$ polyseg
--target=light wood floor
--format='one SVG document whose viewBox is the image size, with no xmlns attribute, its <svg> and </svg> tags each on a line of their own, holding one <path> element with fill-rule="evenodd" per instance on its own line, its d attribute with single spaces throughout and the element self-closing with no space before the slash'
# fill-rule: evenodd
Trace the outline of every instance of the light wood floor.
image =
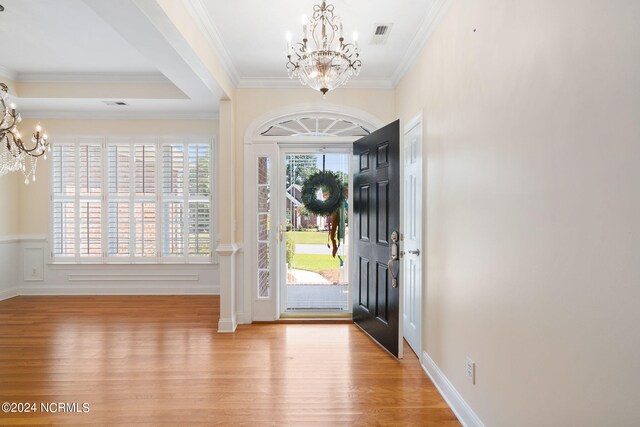
<svg viewBox="0 0 640 427">
<path fill-rule="evenodd" d="M 91 412 L 72 414 L 0 414 L 0 424 L 87 424 L 120 425 L 144 424 L 187 425 L 203 424 L 210 425 L 459 425 L 454 415 L 420 367 L 413 353 L 400 363 L 389 356 L 353 325 L 347 324 L 269 324 L 241 326 L 235 334 L 216 333 L 219 301 L 217 297 L 19 297 L 0 302 L 0 402 L 88 402 Z"/>
</svg>

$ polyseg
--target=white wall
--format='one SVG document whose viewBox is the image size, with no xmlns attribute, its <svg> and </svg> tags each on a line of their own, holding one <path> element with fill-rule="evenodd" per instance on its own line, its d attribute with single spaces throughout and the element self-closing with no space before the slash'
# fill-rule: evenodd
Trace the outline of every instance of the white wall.
<svg viewBox="0 0 640 427">
<path fill-rule="evenodd" d="M 426 352 L 483 422 L 489 426 L 628 426 L 640 424 L 640 309 L 640 47 L 640 1 L 539 0 L 535 1 L 456 0 L 415 64 L 396 90 L 396 104 L 401 117 L 407 120 L 423 109 L 426 160 L 427 284 L 423 338 Z M 469 356 L 477 363 L 477 382 L 475 387 L 464 378 L 465 357 Z"/>
</svg>

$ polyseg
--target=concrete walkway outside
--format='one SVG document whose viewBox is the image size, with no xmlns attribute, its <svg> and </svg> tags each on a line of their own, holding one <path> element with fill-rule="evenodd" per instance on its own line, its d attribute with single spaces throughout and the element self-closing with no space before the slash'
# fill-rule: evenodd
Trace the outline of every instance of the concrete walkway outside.
<svg viewBox="0 0 640 427">
<path fill-rule="evenodd" d="M 288 274 L 293 276 L 295 280 L 294 284 L 328 284 L 330 283 L 326 278 L 321 275 L 314 272 L 304 270 L 294 269 L 288 269 Z"/>
</svg>

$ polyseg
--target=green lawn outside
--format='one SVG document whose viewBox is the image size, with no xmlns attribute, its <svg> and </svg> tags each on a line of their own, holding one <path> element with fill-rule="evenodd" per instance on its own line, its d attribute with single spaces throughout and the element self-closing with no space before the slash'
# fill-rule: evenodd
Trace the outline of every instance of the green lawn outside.
<svg viewBox="0 0 640 427">
<path fill-rule="evenodd" d="M 326 244 L 328 237 L 328 232 L 326 231 L 319 232 L 307 231 L 291 231 L 286 233 L 287 239 L 293 239 L 294 243 L 299 244 Z"/>
<path fill-rule="evenodd" d="M 334 258 L 330 255 L 298 254 L 294 255 L 292 264 L 288 267 L 303 270 L 317 272 L 324 270 L 336 269 L 340 268 L 340 262 L 338 258 Z M 343 256 L 343 260 L 347 259 Z"/>
</svg>

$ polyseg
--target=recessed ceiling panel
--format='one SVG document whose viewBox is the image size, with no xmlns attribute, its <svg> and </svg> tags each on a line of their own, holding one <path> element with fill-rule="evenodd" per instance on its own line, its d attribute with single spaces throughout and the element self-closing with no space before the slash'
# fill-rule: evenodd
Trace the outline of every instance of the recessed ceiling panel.
<svg viewBox="0 0 640 427">
<path fill-rule="evenodd" d="M 81 0 L 2 0 L 5 11 L 0 13 L 0 52 L 2 52 L 2 66 L 14 72 L 21 73 L 154 73 L 158 70 Z M 113 6 L 117 8 L 117 2 L 113 2 Z"/>
</svg>

